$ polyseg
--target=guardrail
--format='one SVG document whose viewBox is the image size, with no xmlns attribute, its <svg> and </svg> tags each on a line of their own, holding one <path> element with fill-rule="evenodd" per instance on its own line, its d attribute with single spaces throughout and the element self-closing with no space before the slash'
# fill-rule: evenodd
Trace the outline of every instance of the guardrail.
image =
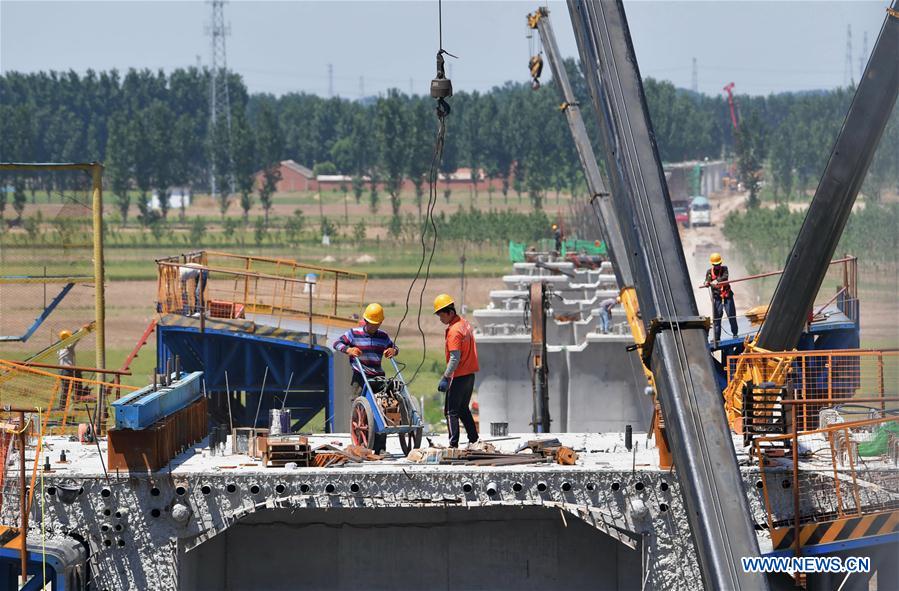
<svg viewBox="0 0 899 591">
<path fill-rule="evenodd" d="M 854 256 L 847 256 L 830 262 L 819 296 L 828 298 L 822 303 L 816 303 L 812 311 L 812 319 L 816 321 L 824 319 L 827 313 L 827 308 L 833 304 L 854 323 L 858 322 L 859 315 L 858 296 L 858 258 Z M 784 270 L 778 270 L 731 279 L 718 285 L 731 285 L 753 281 L 756 286 L 760 280 L 781 275 Z M 767 305 L 753 306 L 743 311 L 739 311 L 737 315 L 747 315 L 754 324 L 760 324 L 764 319 L 767 313 Z M 826 296 L 823 290 L 828 286 L 835 287 L 837 291 L 831 296 Z M 772 293 L 758 293 L 762 301 L 769 299 L 774 290 L 772 285 Z M 703 284 L 696 287 L 703 288 L 711 288 L 709 284 Z"/>
<path fill-rule="evenodd" d="M 93 368 L 67 367 L 43 364 L 39 367 L 0 359 L 0 407 L 16 406 L 34 410 L 43 409 L 41 433 L 46 434 L 75 432 L 80 423 L 91 424 L 97 433 L 104 433 L 109 400 L 138 388 L 119 384 L 120 376 L 131 373 L 112 370 L 97 370 Z M 82 376 L 91 373 L 97 375 L 110 374 L 114 381 L 110 382 L 94 379 L 88 379 Z M 98 402 L 103 406 L 97 411 Z"/>
<path fill-rule="evenodd" d="M 792 549 L 794 555 L 799 556 L 804 545 L 846 542 L 859 538 L 890 534 L 899 530 L 899 416 L 886 411 L 877 418 L 847 422 L 836 412 L 830 415 L 826 427 L 805 431 L 796 430 L 796 410 L 804 401 L 787 400 L 793 427 L 793 433 L 760 437 L 753 440 L 753 456 L 758 462 L 767 521 L 774 552 Z M 899 397 L 880 398 L 884 402 L 898 402 Z M 787 449 L 777 449 L 775 443 L 787 443 Z"/>
<path fill-rule="evenodd" d="M 802 430 L 815 429 L 818 425 L 818 413 L 822 408 L 833 405 L 834 401 L 846 404 L 859 396 L 874 399 L 871 403 L 884 412 L 889 407 L 885 397 L 899 395 L 899 350 L 893 349 L 879 350 L 840 349 L 830 350 L 775 352 L 750 352 L 727 358 L 727 375 L 729 384 L 736 376 L 744 375 L 748 370 L 752 375 L 751 383 L 757 387 L 767 383 L 780 385 L 792 391 L 792 397 L 798 401 L 798 428 Z M 729 415 L 743 413 L 748 406 L 743 398 L 744 394 L 733 392 L 733 399 L 725 400 Z"/>
<path fill-rule="evenodd" d="M 363 305 L 367 276 L 359 273 L 306 265 L 287 260 L 249 257 L 204 251 L 157 260 L 158 274 L 157 311 L 164 313 L 195 315 L 202 318 L 245 318 L 250 314 L 263 323 L 285 328 L 298 321 L 348 327 L 356 324 Z"/>
</svg>

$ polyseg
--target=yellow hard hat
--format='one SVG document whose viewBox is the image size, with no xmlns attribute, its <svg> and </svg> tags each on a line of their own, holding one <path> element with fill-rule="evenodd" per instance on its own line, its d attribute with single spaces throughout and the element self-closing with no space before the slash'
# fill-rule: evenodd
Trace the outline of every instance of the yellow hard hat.
<svg viewBox="0 0 899 591">
<path fill-rule="evenodd" d="M 440 294 L 435 298 L 434 303 L 434 314 L 445 308 L 455 303 L 453 298 L 447 294 Z"/>
<path fill-rule="evenodd" d="M 72 334 L 69 330 L 61 330 L 58 335 L 60 340 L 64 340 L 69 338 L 73 335 Z"/>
<path fill-rule="evenodd" d="M 723 259 L 722 258 L 720 254 L 716 252 L 711 254 L 710 259 L 711 264 L 716 265 L 721 264 Z"/>
<path fill-rule="evenodd" d="M 383 323 L 385 317 L 383 307 L 377 303 L 370 303 L 366 308 L 363 314 L 363 319 L 370 324 L 379 324 Z"/>
<path fill-rule="evenodd" d="M 557 229 L 557 225 L 556 224 L 552 224 L 552 228 L 553 230 Z"/>
</svg>

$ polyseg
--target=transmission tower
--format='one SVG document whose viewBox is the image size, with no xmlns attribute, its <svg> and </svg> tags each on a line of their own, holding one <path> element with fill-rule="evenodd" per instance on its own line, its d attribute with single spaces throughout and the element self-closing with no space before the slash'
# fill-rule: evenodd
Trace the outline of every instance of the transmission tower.
<svg viewBox="0 0 899 591">
<path fill-rule="evenodd" d="M 852 32 L 851 25 L 847 25 L 846 42 L 846 49 L 844 73 L 844 86 L 850 86 L 853 84 L 853 70 L 852 47 Z"/>
<path fill-rule="evenodd" d="M 866 30 L 863 35 L 863 42 L 862 51 L 860 55 L 858 60 L 859 64 L 859 77 L 860 83 L 864 73 L 864 71 L 868 54 L 868 34 Z"/>
<path fill-rule="evenodd" d="M 229 167 L 227 174 L 230 192 L 234 194 L 233 159 L 231 148 L 231 114 L 227 75 L 226 37 L 230 34 L 230 26 L 225 23 L 224 14 L 224 8 L 225 0 L 209 0 L 212 9 L 211 20 L 207 28 L 207 33 L 211 38 L 210 102 L 210 136 L 213 141 L 221 141 L 222 135 L 217 129 L 220 113 L 224 114 L 226 127 L 225 136 Z M 210 184 L 213 197 L 217 196 L 217 174 L 215 153 L 217 148 L 213 145 L 213 153 L 210 159 Z"/>
<path fill-rule="evenodd" d="M 698 93 L 698 73 L 697 60 L 694 56 L 692 59 L 692 90 L 694 93 Z"/>
<path fill-rule="evenodd" d="M 333 83 L 333 65 L 329 63 L 327 66 L 328 72 L 328 90 L 329 98 L 332 98 L 334 96 Z"/>
</svg>

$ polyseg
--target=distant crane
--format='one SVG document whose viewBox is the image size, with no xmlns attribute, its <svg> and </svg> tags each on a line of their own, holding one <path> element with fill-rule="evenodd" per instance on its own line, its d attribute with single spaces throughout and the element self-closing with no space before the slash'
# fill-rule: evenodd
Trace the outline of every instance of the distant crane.
<svg viewBox="0 0 899 591">
<path fill-rule="evenodd" d="M 735 100 L 732 92 L 735 85 L 733 81 L 722 88 L 727 94 L 731 120 L 733 128 L 734 141 L 737 142 L 739 127 Z M 732 182 L 736 177 L 736 162 L 733 162 L 730 166 L 729 177 Z M 735 183 L 727 182 L 726 184 L 731 191 L 735 188 Z"/>
<path fill-rule="evenodd" d="M 727 94 L 731 120 L 735 135 L 739 128 L 737 116 L 736 111 L 736 105 L 732 91 L 735 86 L 734 82 L 729 82 L 723 89 Z"/>
</svg>

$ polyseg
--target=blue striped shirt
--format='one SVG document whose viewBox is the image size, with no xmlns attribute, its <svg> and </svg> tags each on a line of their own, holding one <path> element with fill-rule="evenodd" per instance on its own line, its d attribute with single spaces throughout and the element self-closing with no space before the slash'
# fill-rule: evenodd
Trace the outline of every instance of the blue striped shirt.
<svg viewBox="0 0 899 591">
<path fill-rule="evenodd" d="M 381 376 L 385 375 L 381 365 L 381 361 L 384 351 L 389 348 L 397 348 L 386 332 L 379 329 L 372 335 L 368 334 L 363 326 L 351 328 L 333 343 L 334 350 L 345 353 L 349 347 L 358 347 L 363 352 L 358 358 L 367 376 Z M 351 367 L 357 372 L 355 364 L 351 363 Z"/>
</svg>

